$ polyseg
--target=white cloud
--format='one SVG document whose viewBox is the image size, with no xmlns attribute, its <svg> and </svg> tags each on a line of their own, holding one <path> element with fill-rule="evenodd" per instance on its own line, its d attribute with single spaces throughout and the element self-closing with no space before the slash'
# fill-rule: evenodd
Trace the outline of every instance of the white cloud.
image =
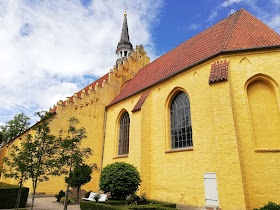
<svg viewBox="0 0 280 210">
<path fill-rule="evenodd" d="M 249 11 L 256 17 L 269 26 L 274 30 L 279 33 L 280 33 L 280 20 L 279 18 L 280 0 L 268 0 L 265 2 L 261 0 L 227 0 L 229 1 L 224 1 L 220 4 L 219 4 L 212 10 L 210 15 L 209 18 L 210 21 L 214 21 L 219 15 L 222 10 L 225 11 L 229 5 L 230 10 L 230 14 L 232 14 L 238 10 L 242 8 L 244 8 Z M 270 4 L 270 9 L 263 8 L 262 4 Z"/>
<path fill-rule="evenodd" d="M 212 11 L 209 17 L 210 22 L 211 21 L 215 19 L 218 15 L 217 11 Z"/>
<path fill-rule="evenodd" d="M 231 9 L 230 12 L 230 14 L 232 14 L 236 12 L 236 10 L 235 9 Z"/>
<path fill-rule="evenodd" d="M 190 25 L 185 29 L 190 30 L 195 30 L 200 28 L 202 26 L 199 24 L 192 24 Z"/>
<path fill-rule="evenodd" d="M 105 1 L 96 0 L 86 6 L 82 5 L 79 1 L 60 0 L 44 1 L 25 0 L 19 1 L 1 0 L 0 5 L 0 71 L 1 75 L 0 90 L 1 105 L 0 112 L 0 124 L 9 120 L 17 113 L 23 112 L 30 117 L 34 111 L 46 110 L 60 99 L 64 99 L 84 87 L 84 75 L 99 77 L 107 73 L 113 66 L 116 59 L 115 50 L 120 37 L 124 9 L 127 5 L 129 31 L 132 44 L 143 44 L 151 59 L 156 57 L 151 39 L 150 29 L 158 20 L 158 16 L 163 4 L 162 0 L 153 1 L 145 0 L 128 1 L 124 0 L 109 0 Z"/>
<path fill-rule="evenodd" d="M 220 5 L 223 7 L 227 7 L 235 3 L 238 3 L 244 1 L 242 0 L 227 0 L 229 1 L 225 1 Z"/>
<path fill-rule="evenodd" d="M 269 20 L 266 21 L 268 25 L 269 26 L 274 29 L 274 30 L 280 34 L 280 15 L 274 15 L 276 16 L 272 16 Z"/>
</svg>

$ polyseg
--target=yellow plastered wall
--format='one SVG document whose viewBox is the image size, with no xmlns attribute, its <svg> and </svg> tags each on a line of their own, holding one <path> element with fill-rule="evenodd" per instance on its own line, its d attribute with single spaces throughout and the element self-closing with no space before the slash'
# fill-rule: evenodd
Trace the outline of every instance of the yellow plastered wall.
<svg viewBox="0 0 280 210">
<path fill-rule="evenodd" d="M 280 182 L 279 170 L 280 166 L 280 140 L 279 131 L 275 130 L 271 131 L 272 126 L 266 125 L 260 126 L 261 122 L 256 123 L 258 119 L 263 118 L 263 123 L 273 123 L 276 128 L 279 120 L 279 108 L 280 56 L 279 50 L 273 50 L 269 51 L 263 51 L 239 54 L 230 58 L 229 76 L 231 89 L 233 98 L 233 103 L 237 134 L 240 151 L 241 168 L 242 168 L 244 188 L 246 192 L 247 209 L 259 208 L 269 201 L 279 203 L 279 196 L 280 192 L 279 188 Z M 273 114 L 267 109 L 267 105 L 273 108 L 269 108 Z M 265 96 L 261 96 L 265 92 Z"/>
<path fill-rule="evenodd" d="M 146 54 L 142 45 L 136 46 L 136 50 L 133 49 L 131 54 L 116 66 L 109 72 L 108 81 L 103 81 L 102 84 L 97 84 L 87 92 L 83 90 L 80 98 L 77 94 L 74 94 L 73 102 L 67 99 L 65 104 L 61 101 L 58 102 L 56 106 L 56 113 L 49 124 L 52 135 L 58 136 L 61 129 L 67 131 L 68 127 L 68 121 L 70 117 L 76 117 L 80 122 L 76 127 L 84 127 L 87 132 L 87 138 L 82 141 L 82 147 L 90 147 L 94 154 L 85 162 L 89 164 L 97 163 L 99 170 L 93 172 L 91 181 L 82 187 L 82 189 L 89 190 L 97 192 L 99 189 L 99 182 L 102 154 L 104 130 L 105 108 L 116 96 L 127 81 L 131 79 L 138 71 L 140 69 L 145 66 L 150 62 L 150 58 Z M 49 181 L 45 181 L 39 184 L 36 191 L 37 193 L 56 194 L 61 190 L 65 190 L 66 188 L 64 176 L 57 177 L 50 177 Z M 16 138 L 9 144 L 9 148 L 5 149 L 5 147 L 0 150 L 0 155 L 1 159 L 9 154 L 10 145 L 15 144 L 19 145 L 20 139 Z M 16 184 L 16 181 L 12 179 L 5 179 L 2 175 L 0 181 L 12 184 Z M 32 189 L 32 183 L 29 179 L 24 185 L 30 188 L 30 193 Z M 34 132 L 30 130 L 22 135 L 25 135 L 29 132 Z"/>
<path fill-rule="evenodd" d="M 150 88 L 150 94 L 139 111 L 132 113 L 131 111 L 143 93 L 137 94 L 108 108 L 107 115 L 105 146 L 103 167 L 117 161 L 123 161 L 133 164 L 139 170 L 142 181 L 139 193 L 145 193 L 152 199 L 188 204 L 196 206 L 205 206 L 205 198 L 203 173 L 215 172 L 217 176 L 217 183 L 220 209 L 253 209 L 261 206 L 269 201 L 279 202 L 280 186 L 279 170 L 280 166 L 280 145 L 278 135 L 279 110 L 280 54 L 279 50 L 268 50 L 226 55 L 214 58 Z M 144 52 L 137 47 L 130 58 L 112 69 L 109 74 L 109 82 L 100 84 L 86 93 L 82 93 L 82 98 L 75 97 L 73 102 L 67 101 L 65 106 L 60 101 L 57 106 L 57 114 L 50 124 L 51 130 L 56 135 L 61 128 L 66 129 L 67 121 L 71 116 L 77 117 L 81 122 L 78 126 L 85 127 L 88 133 L 88 138 L 83 142 L 83 146 L 93 148 L 93 155 L 87 163 L 96 163 L 100 169 L 101 165 L 105 111 L 105 106 L 109 104 L 128 80 L 137 72 L 139 68 L 146 65 L 150 61 Z M 172 151 L 170 147 L 169 120 L 169 102 L 177 91 L 186 91 L 190 101 L 193 136 L 193 149 L 178 151 Z M 125 109 L 130 115 L 130 139 L 129 156 L 118 156 L 119 117 Z M 209 85 L 208 82 L 211 66 L 215 61 L 229 59 L 229 70 L 228 81 L 219 82 Z M 37 191 L 53 194 L 65 188 L 63 177 L 59 177 L 40 184 Z M 93 174 L 93 180 L 82 188 L 87 190 L 98 191 L 100 170 Z M 264 127 L 263 132 L 259 132 L 261 125 L 260 118 L 270 110 L 274 111 L 266 116 L 266 122 L 272 122 L 276 129 L 271 132 L 271 126 Z M 9 152 L 9 148 L 1 148 L 0 157 L 4 157 Z M 256 103 L 263 107 L 270 107 L 257 113 Z M 14 180 L 5 179 L 1 176 L 1 181 L 12 184 L 16 184 Z M 265 96 L 265 102 L 261 100 L 263 92 L 267 92 Z M 18 144 L 20 140 L 16 138 L 11 144 Z M 25 185 L 32 187 L 29 180 Z"/>
<path fill-rule="evenodd" d="M 116 161 L 124 161 L 133 164 L 138 168 L 143 181 L 140 188 L 140 193 L 146 193 L 151 199 L 161 200 L 198 206 L 205 206 L 204 185 L 204 180 L 203 173 L 208 172 L 215 172 L 217 175 L 217 179 L 220 207 L 224 209 L 245 209 L 245 200 L 237 144 L 234 117 L 233 119 L 232 101 L 229 84 L 227 81 L 209 85 L 208 82 L 211 65 L 215 59 L 197 67 L 189 70 L 164 82 L 152 88 L 150 93 L 141 110 L 133 113 L 131 111 L 140 97 L 142 93 L 136 95 L 108 108 L 105 147 L 104 166 L 112 163 Z M 193 149 L 188 151 L 170 151 L 169 118 L 169 101 L 178 90 L 184 90 L 188 95 L 190 100 L 193 135 Z M 118 117 L 123 109 L 127 110 L 130 115 L 130 151 L 127 157 L 117 156 L 118 136 Z"/>
</svg>

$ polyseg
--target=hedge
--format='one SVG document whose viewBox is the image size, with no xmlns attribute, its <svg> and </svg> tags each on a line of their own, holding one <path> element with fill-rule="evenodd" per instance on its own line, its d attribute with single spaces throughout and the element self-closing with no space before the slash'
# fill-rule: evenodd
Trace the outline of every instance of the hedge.
<svg viewBox="0 0 280 210">
<path fill-rule="evenodd" d="M 15 185 L 11 185 L 3 183 L 0 182 L 0 205 L 1 203 L 0 209 L 4 209 L 15 208 L 17 196 L 18 194 L 19 186 Z M 20 208 L 24 208 L 26 205 L 27 200 L 29 191 L 29 188 L 23 187 L 22 186 L 21 197 L 19 205 Z"/>
<path fill-rule="evenodd" d="M 101 202 L 107 205 L 111 205 L 116 206 L 126 205 L 127 203 L 127 201 L 125 200 L 108 200 L 103 202 Z"/>
<path fill-rule="evenodd" d="M 108 200 L 110 201 L 100 202 L 86 201 L 82 201 L 80 204 L 80 209 L 83 210 L 101 210 L 105 209 L 112 210 L 126 210 L 124 209 L 134 210 L 141 209 L 152 210 L 156 209 L 161 210 L 165 210 L 172 209 L 176 208 L 176 204 L 161 202 L 157 202 L 152 204 L 142 205 L 125 205 L 126 203 L 126 201 L 118 201 Z"/>
<path fill-rule="evenodd" d="M 167 207 L 155 204 L 148 204 L 146 205 L 132 205 L 127 207 L 127 209 L 134 210 L 142 209 L 151 210 L 157 210 L 155 209 L 162 210 L 166 210 L 175 209 L 173 208 Z M 175 207 L 176 209 L 176 205 L 175 203 Z"/>
<path fill-rule="evenodd" d="M 101 203 L 97 203 L 93 201 L 81 201 L 80 204 L 80 209 L 83 210 L 107 210 L 105 209 L 110 210 L 116 210 L 121 209 L 121 208 L 110 205 L 108 205 Z"/>
<path fill-rule="evenodd" d="M 176 208 L 176 204 L 172 203 L 164 202 L 161 201 L 147 200 L 148 202 L 149 203 L 161 205 L 161 206 L 171 208 Z"/>
</svg>

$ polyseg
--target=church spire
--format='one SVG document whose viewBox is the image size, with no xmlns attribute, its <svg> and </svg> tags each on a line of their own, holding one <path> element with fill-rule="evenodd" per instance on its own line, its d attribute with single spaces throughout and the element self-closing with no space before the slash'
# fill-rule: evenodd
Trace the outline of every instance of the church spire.
<svg viewBox="0 0 280 210">
<path fill-rule="evenodd" d="M 127 15 L 125 11 L 124 18 L 122 29 L 120 41 L 118 43 L 116 53 L 117 54 L 119 58 L 126 57 L 127 57 L 128 54 L 131 53 L 132 49 L 132 44 L 130 43 L 129 36 L 127 21 Z"/>
</svg>

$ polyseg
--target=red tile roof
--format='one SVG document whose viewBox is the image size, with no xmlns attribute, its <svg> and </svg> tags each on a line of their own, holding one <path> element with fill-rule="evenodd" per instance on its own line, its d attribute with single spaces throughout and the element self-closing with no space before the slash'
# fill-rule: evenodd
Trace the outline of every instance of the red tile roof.
<svg viewBox="0 0 280 210">
<path fill-rule="evenodd" d="M 211 65 L 211 69 L 209 79 L 209 84 L 211 84 L 219 81 L 228 80 L 228 61 L 226 60 L 224 61 L 218 61 Z"/>
<path fill-rule="evenodd" d="M 141 108 L 144 103 L 150 92 L 150 91 L 143 93 L 134 107 L 132 111 L 133 112 L 135 112 L 141 110 Z"/>
<path fill-rule="evenodd" d="M 168 52 L 153 62 L 138 71 L 138 73 L 127 84 L 120 93 L 109 105 L 109 106 L 118 102 L 130 96 L 146 89 L 154 84 L 164 80 L 173 75 L 204 60 L 212 57 L 221 52 L 228 51 L 251 48 L 255 48 L 280 45 L 280 36 L 270 28 L 245 10 L 241 9 L 227 18 L 221 21 L 183 43 L 174 49 Z"/>
</svg>

